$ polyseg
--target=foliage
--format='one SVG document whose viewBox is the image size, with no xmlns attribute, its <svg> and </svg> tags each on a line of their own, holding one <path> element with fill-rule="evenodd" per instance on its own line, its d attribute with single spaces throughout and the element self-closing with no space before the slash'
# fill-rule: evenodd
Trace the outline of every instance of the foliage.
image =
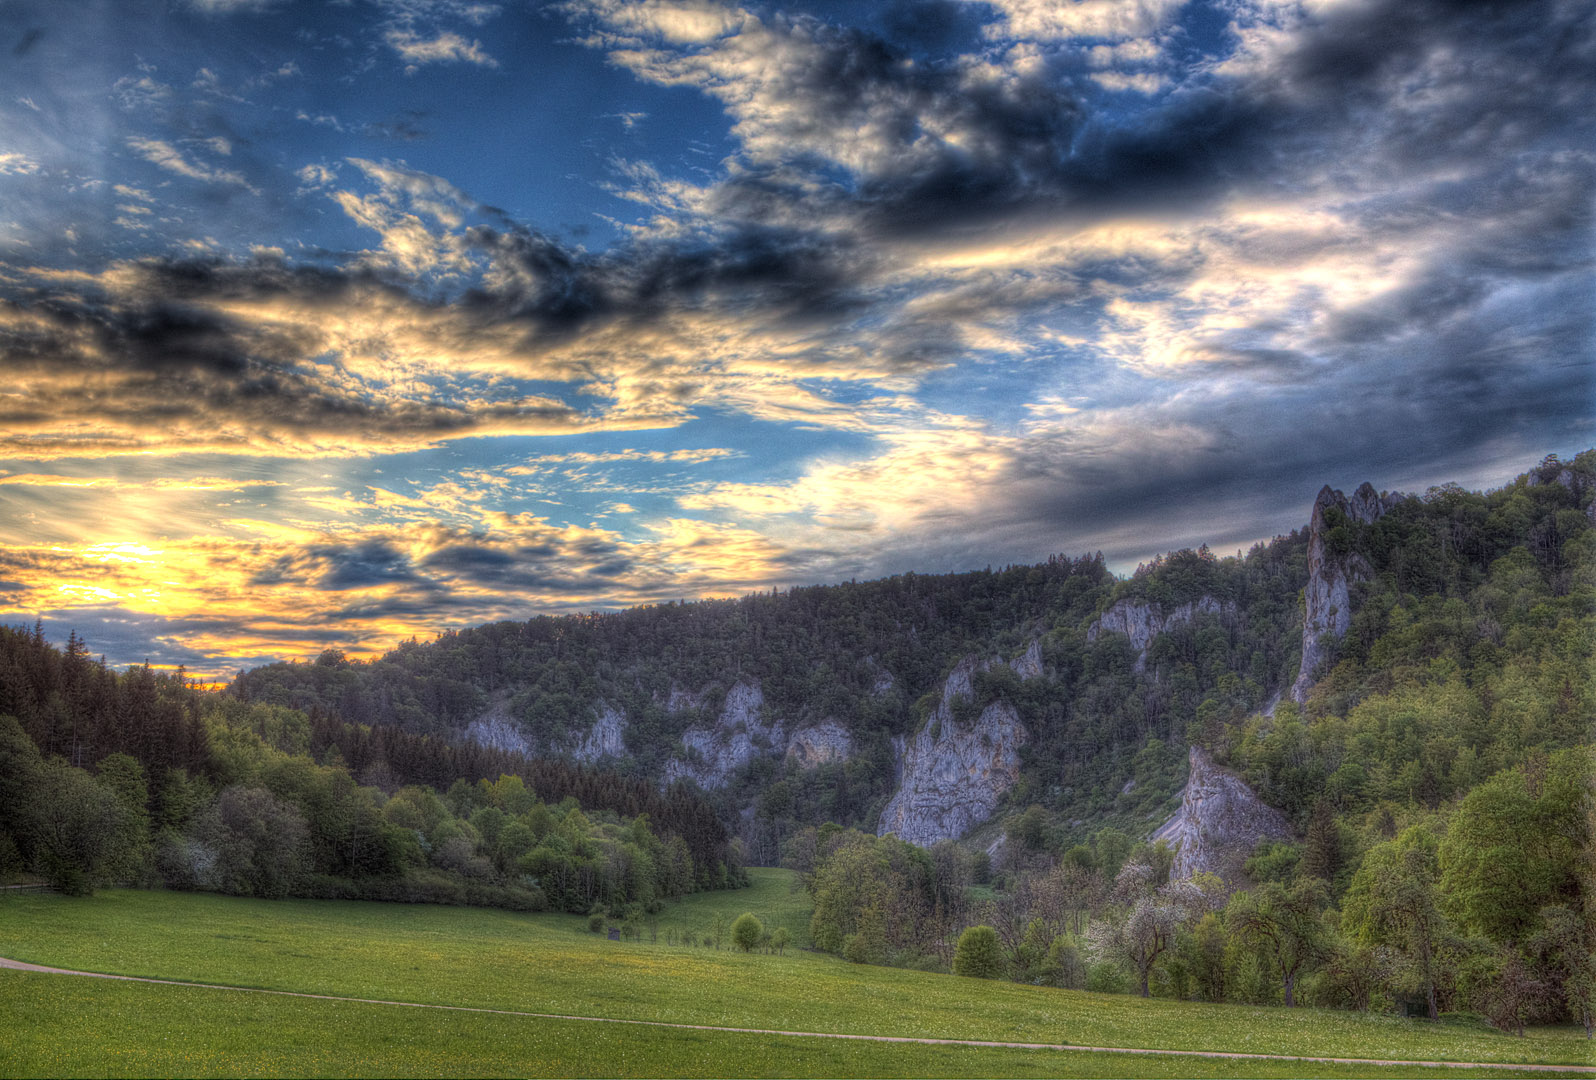
<svg viewBox="0 0 1596 1080">
<path fill-rule="evenodd" d="M 750 912 L 744 912 L 731 925 L 732 943 L 744 952 L 749 952 L 758 945 L 765 931 L 763 925 L 757 917 Z"/>
<path fill-rule="evenodd" d="M 1453 932 L 1443 912 L 1437 886 L 1436 840 L 1423 826 L 1413 826 L 1394 840 L 1373 847 L 1366 855 L 1348 891 L 1343 912 L 1343 924 L 1353 941 L 1365 947 L 1388 947 L 1399 957 L 1410 982 L 1423 994 L 1429 1018 L 1435 1020 L 1439 1013 L 1437 985 L 1447 961 L 1446 952 Z"/>
<path fill-rule="evenodd" d="M 1239 939 L 1266 959 L 1282 982 L 1284 1005 L 1295 1006 L 1295 983 L 1302 972 L 1329 957 L 1330 935 L 1321 915 L 1325 897 L 1324 884 L 1317 879 L 1307 878 L 1288 888 L 1275 881 L 1268 882 L 1252 893 L 1242 892 L 1235 894 L 1226 910 L 1226 921 Z"/>
<path fill-rule="evenodd" d="M 43 642 L 42 633 L 0 628 L 0 698 L 22 708 L 20 719 L 0 714 L 0 852 L 10 868 L 32 870 L 63 891 L 80 894 L 104 884 L 161 881 L 173 887 L 267 897 L 330 896 L 586 911 L 595 905 L 647 907 L 697 889 L 745 884 L 737 848 L 703 797 L 682 788 L 663 792 L 642 781 L 592 769 L 445 744 L 394 729 L 370 730 L 272 705 L 255 705 L 200 692 L 180 679 L 137 667 L 121 675 L 88 661 L 75 635 L 64 654 Z M 437 782 L 437 789 L 407 780 L 418 776 Z"/>
<path fill-rule="evenodd" d="M 58 652 L 35 629 L 0 629 L 0 728 L 0 867 L 50 875 L 63 889 L 142 880 L 260 895 L 388 898 L 598 913 L 637 940 L 660 933 L 719 944 L 736 914 L 754 910 L 767 927 L 852 960 L 948 970 L 967 927 L 990 926 L 1011 979 L 1181 998 L 1486 1015 L 1507 1026 L 1566 1019 L 1596 1028 L 1591 790 L 1596 644 L 1596 452 L 1548 460 L 1507 487 L 1482 494 L 1449 486 L 1401 501 L 1371 526 L 1328 511 L 1330 549 L 1361 568 L 1350 624 L 1304 704 L 1273 700 L 1297 674 L 1308 535 L 1298 531 L 1225 559 L 1206 549 L 1169 553 L 1117 583 L 1096 557 L 967 574 L 899 578 L 712 602 L 481 627 L 360 664 L 338 654 L 244 673 L 225 694 L 199 694 L 177 674 L 108 671 L 75 636 Z M 893 740 L 925 722 L 950 669 L 963 657 L 1016 657 L 1035 641 L 1043 664 L 1039 677 L 996 663 L 976 675 L 965 711 L 1006 700 L 1029 728 L 1018 781 L 979 843 L 1007 835 L 993 855 L 948 843 L 928 851 L 872 834 L 894 780 Z M 1170 882 L 1171 852 L 1140 840 L 1174 806 L 1189 742 L 1205 746 L 1294 822 L 1301 840 L 1260 845 L 1226 908 L 1211 881 Z M 714 794 L 655 782 L 685 727 L 712 723 L 730 684 L 758 680 L 769 716 L 788 728 L 835 718 L 854 740 L 850 759 L 811 768 L 760 754 Z M 588 727 L 600 699 L 626 711 L 627 754 L 598 770 L 557 755 Z M 1136 655 L 1123 635 L 1090 632 L 1094 618 L 1117 603 L 1164 611 L 1208 598 Z M 701 890 L 766 880 L 743 869 L 748 858 L 798 869 L 805 891 L 776 903 L 717 902 Z M 458 738 L 490 705 L 554 758 L 535 760 Z"/>
<path fill-rule="evenodd" d="M 953 960 L 953 972 L 957 975 L 989 979 L 1001 977 L 1004 967 L 1002 953 L 995 928 L 981 925 L 967 928 L 960 936 Z"/>
</svg>

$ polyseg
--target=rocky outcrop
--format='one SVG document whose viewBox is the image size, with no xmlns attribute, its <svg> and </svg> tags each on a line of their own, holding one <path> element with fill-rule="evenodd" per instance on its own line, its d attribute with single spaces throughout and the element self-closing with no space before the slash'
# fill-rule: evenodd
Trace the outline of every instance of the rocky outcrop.
<svg viewBox="0 0 1596 1080">
<path fill-rule="evenodd" d="M 602 701 L 597 704 L 598 718 L 590 729 L 581 739 L 571 755 L 583 763 L 592 763 L 604 758 L 620 758 L 626 756 L 627 752 L 624 738 L 627 722 L 624 716 L 612 707 Z"/>
<path fill-rule="evenodd" d="M 716 724 L 712 727 L 689 727 L 681 737 L 686 756 L 666 762 L 664 781 L 667 785 L 682 777 L 690 778 L 706 789 L 720 787 L 736 772 L 748 764 L 757 754 L 770 752 L 773 747 L 785 747 L 785 735 L 780 722 L 766 724 L 762 690 L 755 682 L 738 682 L 728 692 Z M 703 696 L 682 693 L 681 700 L 691 700 L 697 708 Z M 678 691 L 672 690 L 672 703 L 678 700 Z"/>
<path fill-rule="evenodd" d="M 1022 680 L 1040 677 L 1043 673 L 1041 646 L 1040 639 L 1033 639 L 1025 652 L 1020 656 L 1010 661 L 1009 666 Z"/>
<path fill-rule="evenodd" d="M 533 744 L 509 713 L 507 695 L 495 698 L 486 712 L 468 725 L 463 733 L 465 738 L 487 748 L 528 755 L 533 753 Z"/>
<path fill-rule="evenodd" d="M 1019 749 L 1030 737 L 1013 705 L 1000 701 L 987 705 L 973 721 L 961 722 L 956 716 L 959 699 L 972 700 L 974 675 L 992 665 L 967 656 L 948 677 L 935 710 L 920 731 L 904 744 L 900 757 L 900 785 L 882 815 L 877 834 L 895 833 L 902 840 L 922 846 L 958 837 L 989 818 L 1020 773 Z"/>
<path fill-rule="evenodd" d="M 846 729 L 832 719 L 818 725 L 795 731 L 788 742 L 784 757 L 801 768 L 806 769 L 847 760 L 852 751 L 851 737 Z"/>
<path fill-rule="evenodd" d="M 1284 814 L 1262 802 L 1241 778 L 1214 763 L 1207 753 L 1194 745 L 1189 752 L 1190 771 L 1179 811 L 1151 835 L 1153 842 L 1164 841 L 1176 851 L 1170 879 L 1180 880 L 1199 872 L 1213 872 L 1232 882 L 1241 876 L 1241 867 L 1260 839 L 1290 839 L 1293 833 Z"/>
<path fill-rule="evenodd" d="M 1366 559 L 1354 551 L 1338 551 L 1329 534 L 1334 526 L 1327 524 L 1327 511 L 1336 510 L 1351 523 L 1371 525 L 1406 497 L 1398 493 L 1378 494 L 1370 484 L 1364 482 L 1350 498 L 1326 485 L 1317 495 L 1310 520 L 1308 554 L 1308 581 L 1304 591 L 1304 622 L 1300 670 L 1290 695 L 1298 703 L 1304 702 L 1314 682 L 1315 673 L 1326 657 L 1331 641 L 1346 633 L 1351 621 L 1351 586 L 1372 576 L 1373 572 Z"/>
<path fill-rule="evenodd" d="M 1140 672 L 1145 670 L 1148 647 L 1158 635 L 1193 621 L 1200 615 L 1221 615 L 1231 611 L 1233 607 L 1205 595 L 1195 600 L 1166 609 L 1158 602 L 1124 599 L 1116 602 L 1088 627 L 1087 641 L 1096 641 L 1102 633 L 1118 633 L 1128 635 L 1137 655 L 1133 670 Z"/>
</svg>

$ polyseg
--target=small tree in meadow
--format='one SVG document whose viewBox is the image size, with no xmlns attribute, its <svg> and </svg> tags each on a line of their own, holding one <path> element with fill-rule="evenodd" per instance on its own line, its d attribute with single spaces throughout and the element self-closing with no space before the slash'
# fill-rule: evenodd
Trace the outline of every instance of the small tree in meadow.
<svg viewBox="0 0 1596 1080">
<path fill-rule="evenodd" d="M 786 927 L 778 927 L 772 932 L 770 944 L 772 948 L 776 951 L 778 955 L 782 954 L 784 949 L 791 942 L 791 936 Z"/>
<path fill-rule="evenodd" d="M 962 934 L 957 944 L 953 962 L 953 972 L 958 975 L 982 978 L 997 978 L 1001 976 L 1003 967 L 1002 951 L 995 928 L 985 925 L 969 927 Z"/>
<path fill-rule="evenodd" d="M 859 913 L 857 932 L 848 936 L 843 942 L 843 957 L 854 963 L 879 964 L 885 962 L 887 945 L 884 916 L 879 906 L 872 904 Z"/>
<path fill-rule="evenodd" d="M 758 945 L 764 931 L 763 925 L 759 919 L 750 912 L 745 912 L 732 923 L 731 934 L 733 943 L 744 952 L 748 952 Z"/>
</svg>

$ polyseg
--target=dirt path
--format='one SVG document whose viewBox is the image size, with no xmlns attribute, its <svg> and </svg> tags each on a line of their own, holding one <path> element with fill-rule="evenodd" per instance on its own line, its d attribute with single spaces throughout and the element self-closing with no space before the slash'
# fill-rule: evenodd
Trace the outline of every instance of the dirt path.
<svg viewBox="0 0 1596 1080">
<path fill-rule="evenodd" d="M 194 988 L 400 1007 L 493 1014 L 497 1015 L 727 1033 L 876 1042 L 1107 1053 L 1155 1056 L 1161 1055 L 1221 1059 L 1236 1059 L 1398 1067 L 1419 1067 L 1510 1070 L 1596 1075 L 1596 1066 L 1438 1061 L 1310 1056 L 1170 1049 L 1157 1049 L 856 1034 L 812 1032 L 705 1025 L 645 1020 L 610 1018 L 362 998 L 214 984 L 53 968 L 0 957 L 0 968 L 37 973 L 96 978 Z"/>
</svg>

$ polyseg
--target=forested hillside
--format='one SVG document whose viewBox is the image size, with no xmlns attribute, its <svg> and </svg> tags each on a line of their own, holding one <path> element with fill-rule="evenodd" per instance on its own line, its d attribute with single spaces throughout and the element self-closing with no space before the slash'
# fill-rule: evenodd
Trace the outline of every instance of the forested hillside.
<svg viewBox="0 0 1596 1080">
<path fill-rule="evenodd" d="M 457 737 L 485 714 L 497 713 L 536 753 L 567 755 L 606 705 L 626 716 L 624 751 L 612 763 L 630 774 L 661 779 L 688 729 L 712 725 L 732 686 L 753 682 L 763 690 L 763 715 L 783 721 L 787 731 L 829 721 L 846 729 L 851 747 L 847 758 L 804 769 L 770 746 L 712 793 L 728 817 L 765 793 L 759 812 L 771 828 L 744 836 L 757 852 L 773 858 L 770 837 L 796 824 L 830 821 L 870 828 L 890 794 L 898 766 L 895 742 L 923 725 L 948 670 L 966 654 L 1013 655 L 1039 640 L 1047 677 L 1024 686 L 995 668 L 978 676 L 973 710 L 1000 696 L 1016 697 L 1034 734 L 1020 795 L 1083 816 L 1164 807 L 1179 788 L 1185 729 L 1193 715 L 1236 717 L 1259 707 L 1296 669 L 1296 598 L 1304 571 L 1304 536 L 1292 533 L 1239 558 L 1219 558 L 1207 550 L 1173 553 L 1128 581 L 1116 581 L 1097 556 L 957 575 L 907 575 L 879 581 L 794 589 L 785 593 L 481 627 L 403 647 L 372 663 L 352 663 L 331 652 L 315 663 L 273 665 L 240 674 L 229 690 L 245 700 L 333 714 L 349 721 Z M 1203 594 L 1224 598 L 1237 615 L 1173 631 L 1158 642 L 1159 679 L 1143 678 L 1121 638 L 1086 639 L 1086 626 L 1103 607 L 1122 596 L 1183 600 Z M 1134 776 L 1143 790 L 1128 804 L 1107 795 Z"/>
<path fill-rule="evenodd" d="M 969 719 L 995 700 L 1011 701 L 1028 733 L 1017 780 L 1003 795 L 1011 813 L 1039 804 L 1054 828 L 1076 840 L 1107 823 L 1140 833 L 1173 808 L 1192 740 L 1240 766 L 1263 794 L 1302 823 L 1323 793 L 1345 805 L 1409 796 L 1431 802 L 1457 794 L 1537 745 L 1570 746 L 1591 714 L 1588 684 L 1576 670 L 1588 651 L 1582 573 L 1588 574 L 1593 454 L 1569 462 L 1547 461 L 1505 488 L 1482 495 L 1449 486 L 1398 499 L 1378 521 L 1363 525 L 1330 508 L 1323 539 L 1329 558 L 1357 559 L 1366 570 L 1349 595 L 1353 623 L 1344 638 L 1327 637 L 1313 698 L 1299 706 L 1287 696 L 1302 655 L 1309 536 L 1305 528 L 1232 558 L 1204 550 L 1175 552 L 1117 581 L 1095 556 L 956 575 L 913 575 L 749 597 L 480 627 L 405 646 L 372 663 L 350 663 L 332 651 L 315 663 L 273 665 L 242 673 L 229 690 L 242 699 L 457 740 L 465 733 L 547 757 L 579 756 L 606 712 L 618 721 L 602 751 L 615 769 L 658 782 L 682 774 L 698 778 L 760 861 L 775 861 L 781 835 L 822 820 L 873 830 L 901 775 L 904 741 L 927 726 L 948 673 L 965 657 L 1015 658 L 1036 642 L 1040 673 L 1023 679 L 1001 664 L 976 671 L 969 700 L 952 702 Z M 1446 693 L 1469 692 L 1468 731 L 1439 732 L 1433 720 L 1392 735 L 1376 714 L 1418 680 L 1420 669 Z M 715 719 L 738 686 L 758 687 L 763 701 L 738 716 L 753 745 L 732 755 Z M 1141 655 L 1126 635 L 1093 627 L 1104 613 L 1153 618 L 1192 605 L 1190 616 L 1155 627 Z M 829 723 L 839 750 L 817 762 L 774 742 Z"/>
<path fill-rule="evenodd" d="M 472 744 L 450 744 L 392 729 L 374 729 L 198 690 L 178 674 L 155 673 L 143 665 L 119 674 L 92 660 L 74 635 L 64 653 L 51 646 L 37 629 L 0 628 L 0 875 L 33 870 L 64 891 L 81 892 L 103 883 L 155 884 L 245 895 L 359 897 L 587 912 L 597 905 L 621 912 L 652 907 L 663 898 L 742 882 L 738 848 L 703 797 L 683 788 L 666 793 L 635 779 L 562 761 L 538 761 Z"/>
<path fill-rule="evenodd" d="M 122 880 L 245 893 L 368 896 L 635 913 L 688 889 L 737 885 L 744 860 L 800 870 L 814 901 L 813 942 L 850 959 L 1176 997 L 1485 1013 L 1501 1027 L 1568 1018 L 1596 1027 L 1596 867 L 1592 860 L 1596 631 L 1596 451 L 1566 462 L 1550 458 L 1498 491 L 1320 492 L 1307 527 L 1232 557 L 1183 549 L 1116 580 L 1099 555 L 941 577 L 914 575 L 741 598 L 479 627 L 358 663 L 331 649 L 314 662 L 263 666 L 210 693 L 141 667 L 113 674 L 74 637 L 60 653 L 29 630 L 0 630 L 0 869 L 36 869 L 67 889 Z M 1188 759 L 1201 762 L 1227 806 L 1182 804 Z M 1178 850 L 1151 836 L 1178 807 L 1186 822 Z M 1237 800 L 1253 802 L 1266 831 L 1236 833 Z"/>
</svg>

